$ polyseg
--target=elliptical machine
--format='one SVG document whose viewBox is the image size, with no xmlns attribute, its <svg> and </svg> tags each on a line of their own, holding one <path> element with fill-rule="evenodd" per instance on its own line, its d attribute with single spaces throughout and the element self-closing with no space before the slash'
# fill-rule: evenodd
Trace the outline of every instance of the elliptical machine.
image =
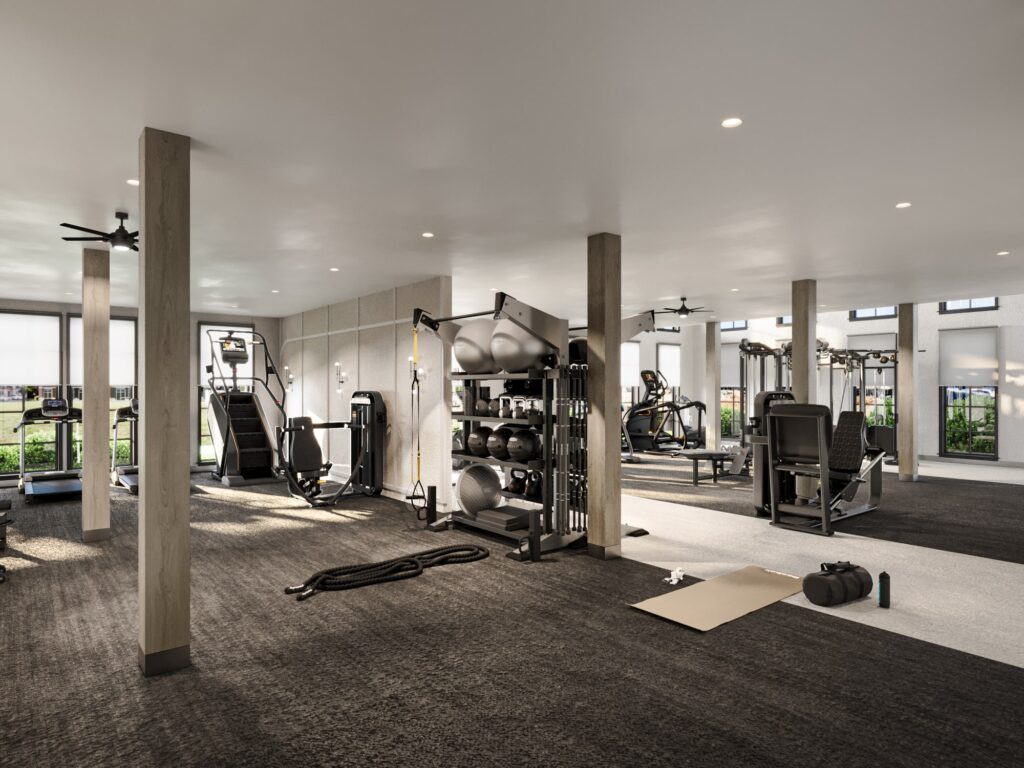
<svg viewBox="0 0 1024 768">
<path fill-rule="evenodd" d="M 357 391 L 351 396 L 351 421 L 315 423 L 307 416 L 288 418 L 286 426 L 277 428 L 277 448 L 282 470 L 288 482 L 290 493 L 314 507 L 330 507 L 344 496 L 358 494 L 373 496 L 380 495 L 383 489 L 384 459 L 384 440 L 387 427 L 387 410 L 381 394 L 375 391 Z M 345 483 L 330 488 L 325 481 L 333 465 L 329 460 L 325 462 L 320 444 L 315 435 L 315 430 L 346 429 L 350 431 L 351 460 L 349 476 Z"/>
<path fill-rule="evenodd" d="M 705 430 L 702 422 L 706 409 L 705 403 L 684 398 L 680 401 L 662 400 L 669 388 L 667 381 L 661 373 L 651 370 L 643 370 L 640 375 L 646 390 L 643 400 L 627 410 L 623 417 L 623 439 L 629 460 L 635 460 L 634 451 L 661 452 L 674 452 L 682 449 L 703 447 L 705 443 Z M 697 415 L 696 427 L 686 425 L 682 418 L 685 411 L 693 408 Z M 674 415 L 676 424 L 683 428 L 683 435 L 675 436 L 667 431 L 666 426 Z"/>
</svg>

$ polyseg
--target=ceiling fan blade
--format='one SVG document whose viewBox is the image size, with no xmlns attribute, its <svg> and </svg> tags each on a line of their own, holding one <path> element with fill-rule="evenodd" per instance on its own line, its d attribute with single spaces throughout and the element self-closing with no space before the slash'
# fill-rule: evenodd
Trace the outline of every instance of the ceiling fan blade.
<svg viewBox="0 0 1024 768">
<path fill-rule="evenodd" d="M 107 239 L 104 237 L 63 237 L 62 240 L 67 241 L 104 241 Z"/>
<path fill-rule="evenodd" d="M 138 246 L 133 244 L 131 247 L 131 250 L 138 252 L 139 250 Z"/>
<path fill-rule="evenodd" d="M 138 237 L 139 231 L 137 230 L 133 232 L 130 232 L 128 236 L 134 238 Z"/>
<path fill-rule="evenodd" d="M 105 238 L 109 236 L 108 233 L 84 227 L 68 223 L 61 223 L 60 226 L 92 234 L 101 236 Z"/>
</svg>

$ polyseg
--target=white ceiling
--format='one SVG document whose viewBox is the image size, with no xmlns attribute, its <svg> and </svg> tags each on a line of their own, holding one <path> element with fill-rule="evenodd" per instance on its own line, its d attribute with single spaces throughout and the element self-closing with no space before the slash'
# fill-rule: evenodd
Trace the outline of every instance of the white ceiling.
<svg viewBox="0 0 1024 768">
<path fill-rule="evenodd" d="M 584 314 L 586 234 L 615 231 L 624 235 L 623 298 L 628 310 L 660 305 L 682 294 L 728 318 L 770 316 L 786 310 L 792 278 L 817 277 L 820 301 L 836 308 L 1024 291 L 1024 4 L 1016 0 L 721 0 L 662 2 L 583 0 L 375 0 L 371 2 L 254 2 L 250 0 L 5 2 L 0 35 L 3 117 L 0 121 L 0 296 L 65 301 L 80 291 L 80 249 L 59 241 L 61 220 L 112 230 L 114 208 L 126 207 L 137 224 L 137 191 L 124 183 L 137 175 L 137 140 L 143 125 L 192 135 L 193 308 L 279 316 L 436 274 L 454 273 L 457 309 L 483 309 L 495 287 L 565 317 Z M 135 255 L 114 255 L 114 302 L 136 303 Z M 733 114 L 746 122 L 730 132 L 718 124 Z"/>
</svg>

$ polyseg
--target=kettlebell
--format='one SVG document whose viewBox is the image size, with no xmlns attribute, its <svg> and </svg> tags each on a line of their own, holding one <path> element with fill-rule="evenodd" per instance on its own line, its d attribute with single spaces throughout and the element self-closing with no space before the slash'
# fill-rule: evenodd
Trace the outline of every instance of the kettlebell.
<svg viewBox="0 0 1024 768">
<path fill-rule="evenodd" d="M 513 417 L 518 420 L 526 419 L 526 412 L 525 405 L 524 401 L 520 400 L 516 402 L 515 407 L 513 414 Z"/>
<path fill-rule="evenodd" d="M 525 493 L 528 472 L 525 470 L 515 469 L 511 471 L 511 476 L 507 486 L 506 490 L 513 494 L 522 495 Z"/>
<path fill-rule="evenodd" d="M 486 443 L 487 450 L 492 458 L 504 461 L 509 460 L 508 445 L 508 441 L 512 437 L 513 433 L 511 429 L 505 426 L 501 426 L 493 431 L 487 438 Z"/>
<path fill-rule="evenodd" d="M 499 399 L 495 398 L 490 401 L 488 408 L 488 412 L 490 416 L 495 417 L 499 415 L 501 404 Z"/>
<path fill-rule="evenodd" d="M 499 414 L 501 418 L 510 419 L 513 417 L 513 413 L 512 409 L 511 400 L 507 398 L 501 398 L 501 406 Z"/>
<path fill-rule="evenodd" d="M 475 415 L 482 416 L 489 416 L 489 411 L 490 403 L 488 399 L 482 397 L 475 403 Z"/>
<path fill-rule="evenodd" d="M 540 472 L 536 471 L 531 471 L 526 483 L 525 494 L 528 498 L 536 500 L 541 500 L 543 495 L 543 481 Z"/>
<path fill-rule="evenodd" d="M 481 457 L 486 457 L 489 455 L 488 448 L 488 441 L 492 431 L 490 427 L 482 426 L 474 430 L 468 435 L 467 442 L 467 446 L 470 452 L 475 455 Z"/>
<path fill-rule="evenodd" d="M 513 434 L 509 439 L 507 443 L 507 450 L 510 457 L 513 461 L 525 462 L 531 460 L 538 452 L 538 443 L 537 436 L 531 429 L 520 429 Z"/>
</svg>

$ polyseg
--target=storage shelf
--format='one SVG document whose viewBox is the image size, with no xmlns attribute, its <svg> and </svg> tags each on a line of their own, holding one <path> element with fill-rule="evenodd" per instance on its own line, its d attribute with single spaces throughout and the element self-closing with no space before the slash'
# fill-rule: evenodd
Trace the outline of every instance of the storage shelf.
<svg viewBox="0 0 1024 768">
<path fill-rule="evenodd" d="M 452 379 L 471 381 L 514 380 L 540 380 L 557 377 L 558 373 L 557 369 L 546 369 L 544 370 L 535 370 L 522 373 L 502 373 L 470 374 L 458 372 L 453 372 L 451 375 Z"/>
<path fill-rule="evenodd" d="M 514 500 L 519 500 L 535 504 L 543 504 L 543 498 L 533 498 L 529 497 L 524 494 L 517 494 L 504 489 L 503 488 L 500 492 L 504 498 Z"/>
<path fill-rule="evenodd" d="M 452 521 L 458 525 L 463 525 L 481 530 L 503 537 L 511 539 L 515 541 L 519 541 L 528 535 L 528 528 L 521 528 L 510 530 L 502 526 L 487 522 L 487 521 L 473 518 L 463 515 L 460 511 L 455 511 L 451 516 Z"/>
<path fill-rule="evenodd" d="M 533 470 L 541 470 L 544 466 L 544 460 L 541 458 L 531 460 L 527 462 L 504 461 L 489 457 L 481 457 L 465 451 L 452 451 L 452 457 L 475 463 L 485 464 L 516 469 Z"/>
<path fill-rule="evenodd" d="M 519 426 L 534 426 L 538 427 L 543 425 L 544 414 L 536 414 L 525 419 L 506 418 L 487 416 L 476 416 L 461 414 L 453 414 L 453 420 L 464 422 L 497 423 Z"/>
</svg>

